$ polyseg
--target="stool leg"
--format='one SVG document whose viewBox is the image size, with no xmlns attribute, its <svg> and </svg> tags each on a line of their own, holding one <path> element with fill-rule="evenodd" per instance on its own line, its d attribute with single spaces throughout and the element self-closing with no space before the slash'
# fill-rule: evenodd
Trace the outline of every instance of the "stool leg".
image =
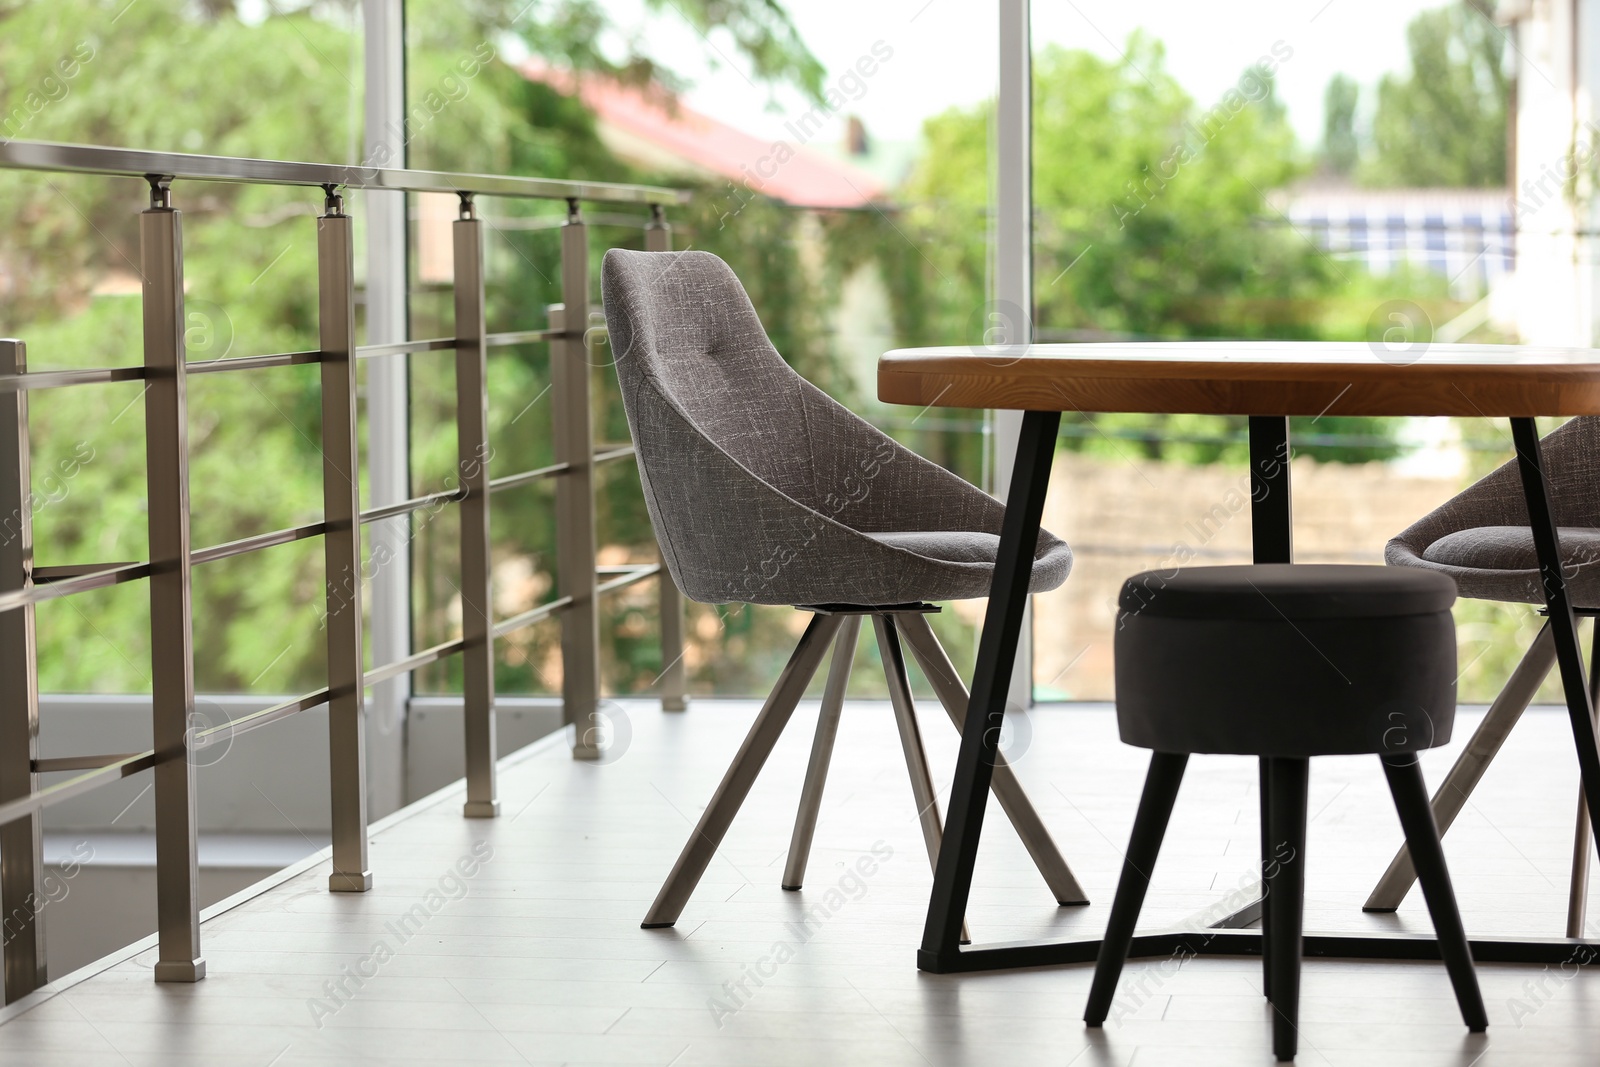
<svg viewBox="0 0 1600 1067">
<path fill-rule="evenodd" d="M 1433 814 L 1441 835 L 1446 833 L 1553 667 L 1556 657 L 1554 638 L 1548 621 L 1538 634 L 1470 738 L 1433 798 Z M 1397 910 L 1415 880 L 1415 870 L 1408 851 L 1403 844 L 1363 905 L 1364 911 L 1389 912 Z"/>
<path fill-rule="evenodd" d="M 1084 1019 L 1090 1027 L 1100 1027 L 1109 1013 L 1123 965 L 1129 951 L 1138 917 L 1188 759 L 1188 754 L 1153 752 L 1104 938 L 1101 943 Z"/>
<path fill-rule="evenodd" d="M 1260 906 L 1260 927 L 1263 939 L 1263 994 L 1270 1002 L 1272 991 L 1272 955 L 1264 949 L 1270 926 L 1271 898 L 1267 890 L 1267 875 L 1268 865 L 1272 857 L 1272 844 L 1273 832 L 1269 816 L 1271 788 L 1270 760 L 1263 756 L 1259 761 L 1259 801 L 1260 859 L 1262 874 L 1262 896 Z"/>
<path fill-rule="evenodd" d="M 1442 958 L 1447 968 L 1464 1021 L 1472 1033 L 1485 1031 L 1487 1018 L 1471 955 L 1417 757 L 1411 753 L 1381 756 L 1381 760 L 1436 933 Z"/>
<path fill-rule="evenodd" d="M 1268 992 L 1273 1008 L 1273 1052 L 1279 1061 L 1294 1060 L 1298 1041 L 1298 1003 L 1301 965 L 1303 901 L 1309 762 L 1305 757 L 1272 757 L 1269 770 L 1269 801 L 1271 849 L 1264 871 L 1266 897 L 1272 901 L 1264 944 L 1271 984 Z"/>
</svg>

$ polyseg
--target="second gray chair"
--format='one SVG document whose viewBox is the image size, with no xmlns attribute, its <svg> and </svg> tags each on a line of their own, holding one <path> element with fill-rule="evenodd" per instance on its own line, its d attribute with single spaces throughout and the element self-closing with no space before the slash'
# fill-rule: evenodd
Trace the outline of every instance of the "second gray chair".
<svg viewBox="0 0 1600 1067">
<path fill-rule="evenodd" d="M 967 692 L 926 622 L 927 602 L 986 597 L 1004 509 L 996 499 L 898 444 L 800 377 L 773 348 L 738 278 L 722 260 L 705 252 L 654 253 L 611 250 L 603 263 L 603 294 L 607 326 L 648 510 L 668 569 L 685 595 L 700 602 L 794 606 L 812 613 L 811 621 L 642 924 L 648 928 L 675 923 L 831 644 L 835 648 L 783 880 L 785 889 L 801 887 L 862 616 L 872 617 L 930 862 L 937 857 L 942 828 L 915 716 L 900 643 L 903 637 L 958 730 L 966 717 Z M 1086 904 L 1084 893 L 1004 760 L 996 764 L 993 789 L 1059 904 Z M 1030 588 L 1052 590 L 1066 579 L 1073 558 L 1065 542 L 1041 531 Z"/>
<path fill-rule="evenodd" d="M 1388 564 L 1438 571 L 1454 579 L 1463 598 L 1543 606 L 1544 598 L 1520 473 L 1512 459 L 1412 525 L 1388 543 L 1385 555 Z M 1571 601 L 1580 614 L 1594 615 L 1600 607 L 1600 418 L 1582 417 L 1570 420 L 1543 440 L 1541 448 L 1564 559 L 1564 576 Z M 1546 622 L 1433 798 L 1433 811 L 1441 833 L 1447 830 L 1556 661 L 1554 639 Z M 1590 838 L 1588 812 L 1580 793 L 1573 856 L 1566 936 L 1583 937 Z M 1395 911 L 1416 878 L 1408 851 L 1402 846 L 1364 906 L 1369 911 Z M 1589 675 L 1591 687 L 1600 684 L 1600 660 L 1594 660 Z"/>
</svg>

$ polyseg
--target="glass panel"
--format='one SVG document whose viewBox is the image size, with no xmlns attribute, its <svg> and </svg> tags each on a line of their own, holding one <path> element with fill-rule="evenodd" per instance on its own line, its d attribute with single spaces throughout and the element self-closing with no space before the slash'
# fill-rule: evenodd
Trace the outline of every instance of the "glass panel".
<svg viewBox="0 0 1600 1067">
<path fill-rule="evenodd" d="M 691 189 L 693 203 L 670 211 L 675 247 L 708 250 L 726 259 L 742 280 L 777 350 L 805 377 L 913 446 L 977 482 L 983 477 L 983 418 L 892 409 L 876 402 L 875 361 L 889 346 L 968 339 L 986 280 L 987 112 L 995 85 L 994 4 L 853 6 L 833 1 L 789 5 L 790 26 L 765 3 L 589 4 L 582 30 L 543 9 L 526 10 L 510 35 L 483 30 L 459 7 L 415 0 L 407 6 L 412 165 L 663 183 Z M 693 694 L 760 695 L 769 690 L 807 618 L 791 609 L 690 604 L 685 655 Z M 556 234 L 561 207 L 490 202 L 490 324 L 496 330 L 542 327 L 546 304 L 559 299 Z M 549 463 L 548 350 L 531 346 L 493 355 L 491 417 L 497 475 Z M 549 491 L 529 488 L 495 498 L 496 609 L 504 616 L 553 595 L 554 530 Z M 607 694 L 652 692 L 662 671 L 654 581 L 608 595 L 602 606 L 602 667 Z M 454 205 L 421 198 L 413 210 L 413 331 L 429 337 L 449 330 L 448 228 Z M 449 369 L 440 353 L 413 358 L 414 472 L 420 486 L 433 487 L 452 470 L 454 450 Z M 604 466 L 597 480 L 599 563 L 654 562 L 656 550 L 633 463 Z M 455 548 L 452 522 L 443 514 L 418 539 L 416 620 L 419 646 L 451 637 Z M 977 110 L 979 135 L 966 159 L 968 201 L 952 212 L 923 192 L 933 118 L 954 105 Z M 551 623 L 500 645 L 502 692 L 548 692 L 560 689 L 559 627 Z M 642 212 L 588 208 L 594 277 L 605 247 L 642 247 Z M 595 374 L 596 434 L 603 443 L 629 440 L 613 372 L 602 366 Z M 958 665 L 971 665 L 974 606 L 961 605 L 934 620 Z M 876 650 L 865 640 L 852 688 L 863 694 L 884 694 Z M 469 79 L 457 63 L 483 40 L 493 41 L 497 61 Z M 458 685 L 448 662 L 418 678 L 425 690 Z M 942 58 L 957 47 L 967 54 L 956 70 Z"/>
<path fill-rule="evenodd" d="M 1210 7 L 1166 1 L 1135 5 L 1088 0 L 1073 5 L 1034 5 L 1034 229 L 1036 336 L 1046 341 L 1203 338 L 1368 339 L 1380 357 L 1432 339 L 1502 342 L 1518 339 L 1484 299 L 1506 276 L 1506 260 L 1485 241 L 1509 215 L 1504 156 L 1507 96 L 1504 35 L 1475 5 L 1429 3 L 1238 4 L 1221 20 Z M 1076 566 L 1064 588 L 1037 599 L 1034 680 L 1039 699 L 1111 698 L 1116 593 L 1125 577 L 1143 569 L 1250 561 L 1250 523 L 1244 418 L 1067 413 L 1045 523 L 1073 544 Z M 1382 563 L 1385 542 L 1509 454 L 1503 427 L 1457 420 L 1350 418 L 1329 414 L 1293 420 L 1296 550 L 1299 561 Z M 1527 642 L 1530 609 L 1467 602 L 1460 611 L 1464 701 L 1491 700 Z"/>
<path fill-rule="evenodd" d="M 0 42 L 0 138 L 332 162 L 356 162 L 361 146 L 361 29 L 356 7 L 63 0 L 8 9 Z M 128 365 L 141 362 L 137 215 L 149 202 L 143 181 L 0 171 L 0 211 L 15 224 L 0 228 L 0 334 L 27 340 L 31 369 Z M 316 348 L 315 226 L 321 192 L 178 182 L 173 201 L 184 214 L 189 360 Z M 194 380 L 190 390 L 194 546 L 198 547 L 317 520 L 322 510 L 316 368 L 293 367 Z M 137 382 L 36 393 L 32 405 L 34 479 L 47 503 L 34 511 L 40 565 L 126 561 L 145 557 L 143 404 Z M 301 692 L 325 681 L 320 545 L 310 541 L 199 568 L 194 585 L 197 687 L 203 691 Z M 148 596 L 143 584 L 133 584 L 39 607 L 40 682 L 46 691 L 148 691 Z"/>
</svg>

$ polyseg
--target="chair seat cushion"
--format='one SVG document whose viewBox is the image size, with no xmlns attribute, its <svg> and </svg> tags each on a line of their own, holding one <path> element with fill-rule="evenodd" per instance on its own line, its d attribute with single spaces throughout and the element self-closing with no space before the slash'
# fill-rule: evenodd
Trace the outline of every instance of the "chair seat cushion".
<svg viewBox="0 0 1600 1067">
<path fill-rule="evenodd" d="M 1117 713 L 1122 740 L 1157 751 L 1292 756 L 1418 751 L 1449 741 L 1455 708 L 1456 644 L 1452 615 L 1453 582 L 1433 571 L 1379 567 L 1266 565 L 1185 569 L 1136 575 L 1124 584 L 1114 644 Z"/>
<path fill-rule="evenodd" d="M 913 554 L 935 567 L 928 568 L 925 580 L 906 590 L 908 600 L 943 600 L 980 598 L 988 595 L 1000 539 L 997 534 L 975 531 L 861 531 L 865 536 L 882 545 Z M 1030 592 L 1045 592 L 1059 587 L 1070 573 L 1072 556 L 1067 544 L 1045 531 L 1041 530 L 1030 580 Z"/>
<path fill-rule="evenodd" d="M 1532 530 L 1524 526 L 1482 526 L 1455 531 L 1436 539 L 1419 553 L 1396 538 L 1386 549 L 1386 562 L 1405 567 L 1434 570 L 1453 578 L 1462 597 L 1497 601 L 1542 604 L 1544 600 Z M 1560 526 L 1559 536 L 1569 594 L 1576 607 L 1600 607 L 1600 528 Z"/>
<path fill-rule="evenodd" d="M 1446 535 L 1427 547 L 1422 555 L 1425 560 L 1466 568 L 1488 570 L 1537 570 L 1538 561 L 1531 528 L 1511 526 L 1488 526 L 1462 530 Z M 1558 531 L 1563 557 L 1568 564 L 1580 567 L 1600 561 L 1600 529 L 1561 526 Z"/>
<path fill-rule="evenodd" d="M 907 550 L 928 558 L 950 562 L 992 565 L 997 555 L 999 536 L 990 533 L 963 531 L 904 531 L 868 533 L 869 537 L 886 545 Z"/>
</svg>

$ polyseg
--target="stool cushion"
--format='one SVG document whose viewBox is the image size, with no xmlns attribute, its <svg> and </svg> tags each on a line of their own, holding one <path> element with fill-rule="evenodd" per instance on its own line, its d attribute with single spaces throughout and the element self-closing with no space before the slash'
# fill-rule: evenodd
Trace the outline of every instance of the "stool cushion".
<svg viewBox="0 0 1600 1067">
<path fill-rule="evenodd" d="M 1282 756 L 1407 752 L 1443 745 L 1450 739 L 1455 707 L 1456 643 L 1451 608 L 1455 585 L 1444 575 L 1424 570 L 1338 565 L 1259 565 L 1195 568 L 1135 575 L 1123 585 L 1115 643 L 1116 700 L 1121 737 L 1126 743 L 1159 751 Z"/>
<path fill-rule="evenodd" d="M 1169 572 L 1151 571 L 1130 577 L 1124 584 L 1119 599 L 1120 612 L 1194 619 L 1321 619 L 1389 617 L 1448 611 L 1456 598 L 1455 583 L 1441 575 L 1423 570 L 1394 570 L 1379 566 L 1279 564 L 1187 568 Z"/>
</svg>

